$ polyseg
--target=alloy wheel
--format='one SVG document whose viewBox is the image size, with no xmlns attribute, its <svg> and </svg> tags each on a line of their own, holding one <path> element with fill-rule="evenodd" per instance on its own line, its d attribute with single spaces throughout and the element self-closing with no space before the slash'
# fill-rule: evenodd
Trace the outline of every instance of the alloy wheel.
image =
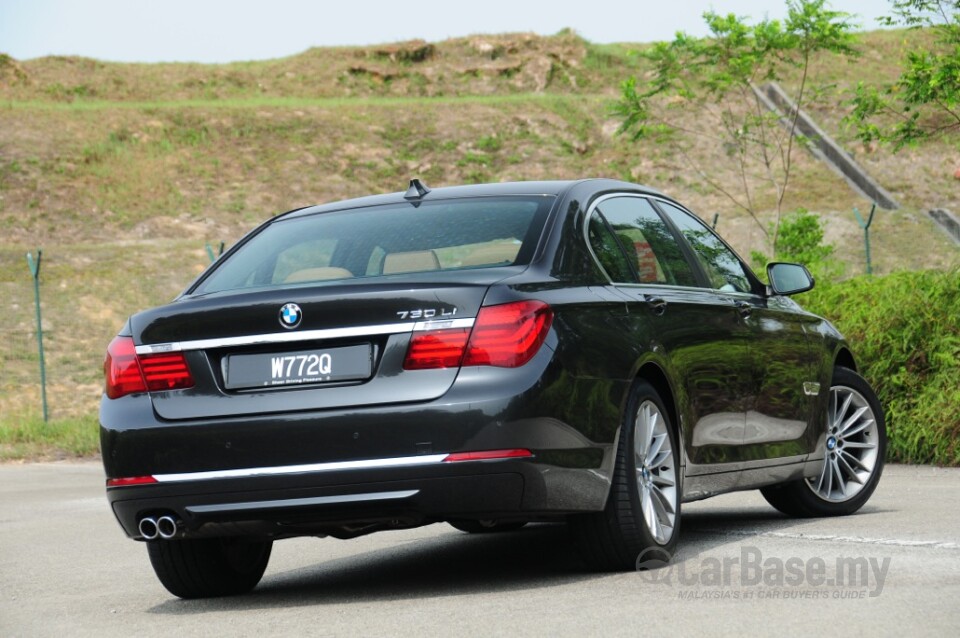
<svg viewBox="0 0 960 638">
<path fill-rule="evenodd" d="M 636 475 L 642 513 L 646 526 L 658 544 L 667 544 L 672 537 L 675 528 L 678 496 L 677 485 L 676 460 L 672 448 L 672 444 L 665 420 L 658 408 L 652 401 L 644 401 L 640 406 L 637 413 L 634 439 Z"/>
<path fill-rule="evenodd" d="M 828 502 L 844 502 L 856 496 L 870 480 L 877 466 L 879 439 L 876 418 L 866 398 L 855 389 L 845 386 L 833 386 L 831 390 L 827 418 L 827 433 L 824 463 L 820 475 L 815 478 L 807 479 L 806 483 L 817 496 Z"/>
</svg>

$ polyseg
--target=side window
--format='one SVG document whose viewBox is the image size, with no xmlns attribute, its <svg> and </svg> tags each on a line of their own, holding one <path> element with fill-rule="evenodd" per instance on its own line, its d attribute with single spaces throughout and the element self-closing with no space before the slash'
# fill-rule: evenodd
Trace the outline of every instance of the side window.
<svg viewBox="0 0 960 638">
<path fill-rule="evenodd" d="M 660 206 L 680 230 L 695 252 L 708 277 L 712 288 L 725 291 L 751 292 L 751 284 L 743 265 L 733 252 L 705 225 L 692 215 L 681 209 L 665 202 L 659 202 Z"/>
<path fill-rule="evenodd" d="M 620 247 L 616 238 L 609 229 L 602 216 L 595 211 L 590 218 L 588 233 L 590 244 L 601 265 L 613 282 L 620 283 L 636 283 L 636 278 Z"/>
<path fill-rule="evenodd" d="M 634 197 L 616 197 L 601 203 L 597 209 L 605 216 L 637 274 L 641 283 L 656 283 L 683 286 L 697 286 L 694 272 L 669 228 L 646 198 Z"/>
</svg>

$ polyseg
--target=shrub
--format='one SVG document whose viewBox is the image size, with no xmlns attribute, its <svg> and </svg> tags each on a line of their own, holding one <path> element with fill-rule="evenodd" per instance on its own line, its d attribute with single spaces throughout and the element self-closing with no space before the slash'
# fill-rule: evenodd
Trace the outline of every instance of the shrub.
<svg viewBox="0 0 960 638">
<path fill-rule="evenodd" d="M 799 299 L 806 308 L 830 319 L 849 339 L 860 371 L 874 386 L 886 411 L 889 440 L 888 458 L 898 462 L 960 465 L 960 338 L 960 269 L 946 272 L 927 271 L 895 273 L 881 277 L 862 276 L 839 283 L 821 285 Z"/>
<path fill-rule="evenodd" d="M 828 279 L 834 279 L 842 273 L 843 265 L 834 258 L 834 245 L 824 243 L 824 232 L 819 216 L 801 208 L 782 219 L 775 244 L 775 253 L 773 259 L 758 251 L 751 252 L 751 258 L 755 271 L 765 279 L 765 266 L 770 261 L 784 261 L 804 264 L 819 282 Z"/>
</svg>

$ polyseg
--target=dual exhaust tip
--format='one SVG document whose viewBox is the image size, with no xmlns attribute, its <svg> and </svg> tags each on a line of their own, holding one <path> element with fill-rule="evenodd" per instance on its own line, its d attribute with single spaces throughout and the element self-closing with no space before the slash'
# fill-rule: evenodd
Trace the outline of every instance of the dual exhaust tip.
<svg viewBox="0 0 960 638">
<path fill-rule="evenodd" d="M 151 517 L 145 517 L 140 520 L 138 527 L 140 535 L 146 540 L 150 541 L 159 538 L 167 540 L 174 538 L 177 535 L 179 526 L 177 520 L 168 515 L 164 515 L 157 518 Z"/>
</svg>

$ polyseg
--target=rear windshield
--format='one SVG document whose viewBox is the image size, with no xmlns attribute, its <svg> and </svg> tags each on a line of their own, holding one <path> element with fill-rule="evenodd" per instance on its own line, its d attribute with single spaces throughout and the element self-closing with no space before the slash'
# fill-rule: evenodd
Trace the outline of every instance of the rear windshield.
<svg viewBox="0 0 960 638">
<path fill-rule="evenodd" d="M 410 273 L 485 268 L 529 263 L 554 197 L 532 197 L 484 198 L 423 202 L 417 207 L 407 203 L 379 206 L 281 219 L 268 225 L 227 258 L 193 290 L 194 295 L 244 288 L 271 287 L 345 279 L 380 277 Z"/>
</svg>

